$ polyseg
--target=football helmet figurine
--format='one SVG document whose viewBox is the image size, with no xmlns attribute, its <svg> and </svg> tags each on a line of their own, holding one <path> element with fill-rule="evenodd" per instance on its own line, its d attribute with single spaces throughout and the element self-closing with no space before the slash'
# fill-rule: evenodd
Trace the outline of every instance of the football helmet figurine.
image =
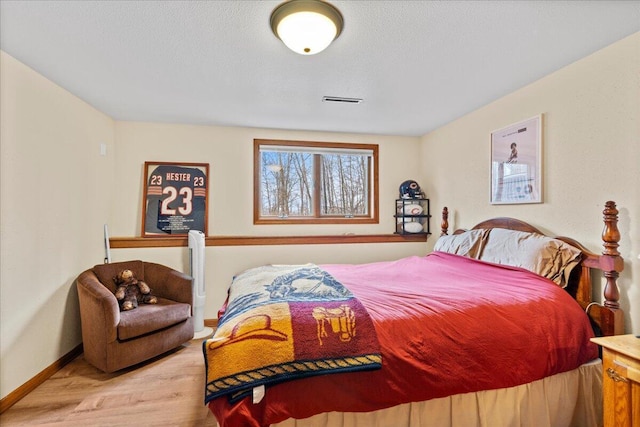
<svg viewBox="0 0 640 427">
<path fill-rule="evenodd" d="M 424 198 L 424 194 L 421 189 L 419 185 L 416 181 L 412 180 L 407 180 L 402 183 L 399 188 L 400 198 L 407 199 L 417 199 Z"/>
</svg>

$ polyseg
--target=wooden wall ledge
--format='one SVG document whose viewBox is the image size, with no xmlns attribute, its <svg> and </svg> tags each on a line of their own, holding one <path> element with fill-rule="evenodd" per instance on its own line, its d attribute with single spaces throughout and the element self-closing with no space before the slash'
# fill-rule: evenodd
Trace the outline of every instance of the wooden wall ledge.
<svg viewBox="0 0 640 427">
<path fill-rule="evenodd" d="M 361 243 L 392 243 L 415 242 L 426 242 L 429 234 L 423 233 L 416 234 L 360 234 L 301 236 L 211 236 L 205 238 L 205 246 L 241 246 L 274 245 L 344 244 Z M 187 237 L 180 237 L 111 237 L 109 240 L 111 248 L 142 248 L 165 247 L 188 247 Z"/>
</svg>

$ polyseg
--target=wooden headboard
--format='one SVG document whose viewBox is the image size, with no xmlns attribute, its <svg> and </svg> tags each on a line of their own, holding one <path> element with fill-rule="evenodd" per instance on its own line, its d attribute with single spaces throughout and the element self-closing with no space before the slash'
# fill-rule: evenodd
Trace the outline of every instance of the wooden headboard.
<svg viewBox="0 0 640 427">
<path fill-rule="evenodd" d="M 568 285 L 566 289 L 583 308 L 589 316 L 598 326 L 604 336 L 624 334 L 624 316 L 619 304 L 619 291 L 616 281 L 624 266 L 624 261 L 617 249 L 619 245 L 620 235 L 617 225 L 618 219 L 618 213 L 615 202 L 607 201 L 603 212 L 604 218 L 604 227 L 602 235 L 604 251 L 600 254 L 593 253 L 572 238 L 560 236 L 551 236 L 563 241 L 581 250 L 582 254 L 582 259 L 580 263 L 573 271 Z M 502 228 L 545 235 L 535 227 L 523 221 L 513 218 L 501 217 L 487 220 L 475 225 L 472 229 Z M 592 295 L 592 270 L 601 271 L 606 280 L 604 291 L 604 303 L 595 302 Z M 441 235 L 448 235 L 448 208 L 444 207 L 442 212 Z M 454 234 L 462 233 L 467 230 L 457 229 Z"/>
</svg>

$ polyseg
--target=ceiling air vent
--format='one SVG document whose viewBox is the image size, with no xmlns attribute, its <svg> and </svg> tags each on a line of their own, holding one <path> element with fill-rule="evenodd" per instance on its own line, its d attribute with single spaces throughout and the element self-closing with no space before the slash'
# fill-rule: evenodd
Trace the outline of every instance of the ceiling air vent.
<svg viewBox="0 0 640 427">
<path fill-rule="evenodd" d="M 337 103 L 350 104 L 360 104 L 363 100 L 360 98 L 348 98 L 344 97 L 328 96 L 323 96 L 322 101 L 325 102 Z"/>
</svg>

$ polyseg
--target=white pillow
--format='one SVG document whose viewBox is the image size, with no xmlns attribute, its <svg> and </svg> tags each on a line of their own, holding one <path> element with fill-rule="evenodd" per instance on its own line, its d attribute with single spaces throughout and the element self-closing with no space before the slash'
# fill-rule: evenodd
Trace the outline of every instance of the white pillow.
<svg viewBox="0 0 640 427">
<path fill-rule="evenodd" d="M 433 250 L 455 254 L 473 258 L 477 258 L 487 237 L 489 229 L 478 229 L 466 231 L 460 234 L 441 236 L 437 241 Z"/>
<path fill-rule="evenodd" d="M 580 250 L 560 240 L 544 236 L 540 234 L 517 231 L 498 228 L 490 229 L 488 237 L 479 255 L 480 260 L 506 265 L 524 268 L 553 281 L 561 287 L 566 287 L 571 270 L 579 263 L 581 254 Z"/>
</svg>

